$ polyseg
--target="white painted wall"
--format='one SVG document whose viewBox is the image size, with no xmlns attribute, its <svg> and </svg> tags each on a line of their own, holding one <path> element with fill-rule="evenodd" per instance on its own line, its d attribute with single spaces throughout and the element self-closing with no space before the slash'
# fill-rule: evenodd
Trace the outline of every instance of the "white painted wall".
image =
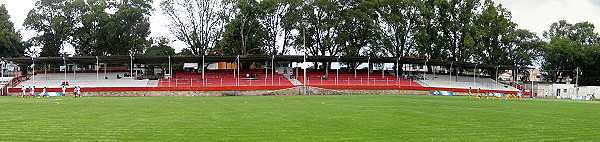
<svg viewBox="0 0 600 142">
<path fill-rule="evenodd" d="M 538 92 L 538 96 L 541 97 L 547 96 L 548 97 L 555 97 L 559 96 L 562 98 L 570 98 L 574 96 L 591 96 L 591 94 L 600 94 L 600 86 L 584 86 L 576 88 L 574 84 L 539 84 Z M 556 93 L 559 88 L 560 90 L 559 94 Z"/>
</svg>

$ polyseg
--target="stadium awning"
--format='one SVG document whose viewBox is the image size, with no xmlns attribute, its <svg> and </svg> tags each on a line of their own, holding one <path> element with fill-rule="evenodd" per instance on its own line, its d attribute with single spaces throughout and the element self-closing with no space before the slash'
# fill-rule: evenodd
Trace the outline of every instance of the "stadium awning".
<svg viewBox="0 0 600 142">
<path fill-rule="evenodd" d="M 242 62 L 268 62 L 272 61 L 283 62 L 304 62 L 304 56 L 300 55 L 248 55 L 216 56 L 204 56 L 182 55 L 178 55 L 176 56 L 85 56 L 63 57 L 37 57 L 3 58 L 3 60 L 13 62 L 19 64 L 29 65 L 34 63 L 39 64 L 62 64 L 65 62 L 69 64 L 73 63 L 78 64 L 95 64 L 96 62 L 103 63 L 111 63 L 130 64 L 131 62 L 141 64 L 168 64 L 169 62 L 174 63 L 198 63 L 203 61 L 206 62 L 237 62 L 238 60 Z M 465 68 L 492 69 L 508 70 L 531 69 L 526 67 L 521 67 L 501 65 L 484 64 L 480 64 L 464 62 L 453 62 L 438 60 L 404 57 L 379 57 L 357 56 L 306 56 L 306 62 L 360 62 L 383 63 L 394 63 L 398 62 L 404 64 L 424 64 L 438 66 L 451 66 Z"/>
</svg>

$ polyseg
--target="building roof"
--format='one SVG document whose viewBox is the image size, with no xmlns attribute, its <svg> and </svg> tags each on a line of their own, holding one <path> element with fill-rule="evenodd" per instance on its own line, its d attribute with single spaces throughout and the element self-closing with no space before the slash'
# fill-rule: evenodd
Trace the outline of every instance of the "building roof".
<svg viewBox="0 0 600 142">
<path fill-rule="evenodd" d="M 142 64 L 157 64 L 182 63 L 205 62 L 237 62 L 238 58 L 240 62 L 268 62 L 272 61 L 281 62 L 304 62 L 304 55 L 247 55 L 211 56 L 177 55 L 175 56 L 85 56 L 63 57 L 31 57 L 9 58 L 2 58 L 2 60 L 13 62 L 19 64 L 29 65 L 34 63 L 37 64 L 64 64 L 65 62 L 68 64 L 96 64 L 96 62 L 103 63 L 115 63 L 128 64 L 131 62 Z M 360 62 L 383 63 L 395 63 L 397 62 L 405 64 L 424 64 L 438 66 L 451 66 L 465 68 L 495 69 L 506 70 L 531 69 L 526 67 L 521 67 L 501 65 L 482 64 L 463 62 L 451 62 L 447 61 L 417 58 L 407 57 L 392 57 L 346 56 L 307 56 L 306 61 L 311 62 Z"/>
</svg>

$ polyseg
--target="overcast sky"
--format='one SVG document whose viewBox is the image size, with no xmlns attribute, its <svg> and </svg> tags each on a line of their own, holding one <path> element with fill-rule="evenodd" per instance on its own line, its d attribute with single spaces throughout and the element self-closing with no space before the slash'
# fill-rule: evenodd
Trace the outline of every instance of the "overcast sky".
<svg viewBox="0 0 600 142">
<path fill-rule="evenodd" d="M 497 4 L 501 4 L 507 9 L 512 12 L 513 17 L 512 21 L 518 24 L 520 29 L 527 29 L 538 34 L 541 38 L 543 31 L 548 29 L 551 23 L 561 20 L 566 20 L 571 23 L 575 23 L 579 22 L 588 21 L 599 27 L 600 25 L 600 15 L 596 15 L 600 12 L 600 0 L 494 0 Z M 21 31 L 25 40 L 26 40 L 36 35 L 35 32 L 25 30 L 22 25 L 23 21 L 26 17 L 28 12 L 34 7 L 36 0 L 0 0 L 0 4 L 5 4 L 7 9 L 11 15 L 11 19 L 15 26 L 16 29 Z M 161 0 L 155 0 L 153 5 L 156 10 L 150 20 L 151 24 L 151 37 L 167 36 L 168 38 L 175 39 L 170 33 L 165 26 L 168 22 L 162 14 L 158 5 Z M 178 51 L 185 47 L 180 41 L 172 45 Z M 597 27 L 596 31 L 599 31 Z"/>
</svg>

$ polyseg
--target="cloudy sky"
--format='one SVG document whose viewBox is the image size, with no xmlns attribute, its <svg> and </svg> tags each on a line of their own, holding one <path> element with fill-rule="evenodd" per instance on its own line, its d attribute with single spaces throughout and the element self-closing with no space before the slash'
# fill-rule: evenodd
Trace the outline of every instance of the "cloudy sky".
<svg viewBox="0 0 600 142">
<path fill-rule="evenodd" d="M 511 12 L 513 17 L 512 21 L 518 24 L 519 28 L 526 29 L 536 33 L 541 36 L 544 30 L 548 29 L 551 23 L 561 20 L 566 20 L 571 23 L 575 23 L 579 22 L 588 21 L 598 26 L 600 25 L 600 15 L 596 15 L 600 12 L 600 0 L 494 0 L 497 4 L 501 4 Z M 36 0 L 0 0 L 0 4 L 5 4 L 7 9 L 11 15 L 12 22 L 15 23 L 15 28 L 21 31 L 25 40 L 26 40 L 36 35 L 35 32 L 25 30 L 22 25 L 23 21 L 26 17 L 28 12 L 34 7 Z M 165 36 L 166 35 L 172 39 L 176 38 L 170 34 L 165 26 L 167 24 L 158 5 L 161 0 L 154 0 L 154 6 L 156 10 L 151 18 L 151 28 L 152 32 L 151 37 Z M 178 50 L 180 50 L 185 46 L 179 42 L 177 42 L 172 45 Z M 599 31 L 597 27 L 596 31 Z"/>
</svg>

